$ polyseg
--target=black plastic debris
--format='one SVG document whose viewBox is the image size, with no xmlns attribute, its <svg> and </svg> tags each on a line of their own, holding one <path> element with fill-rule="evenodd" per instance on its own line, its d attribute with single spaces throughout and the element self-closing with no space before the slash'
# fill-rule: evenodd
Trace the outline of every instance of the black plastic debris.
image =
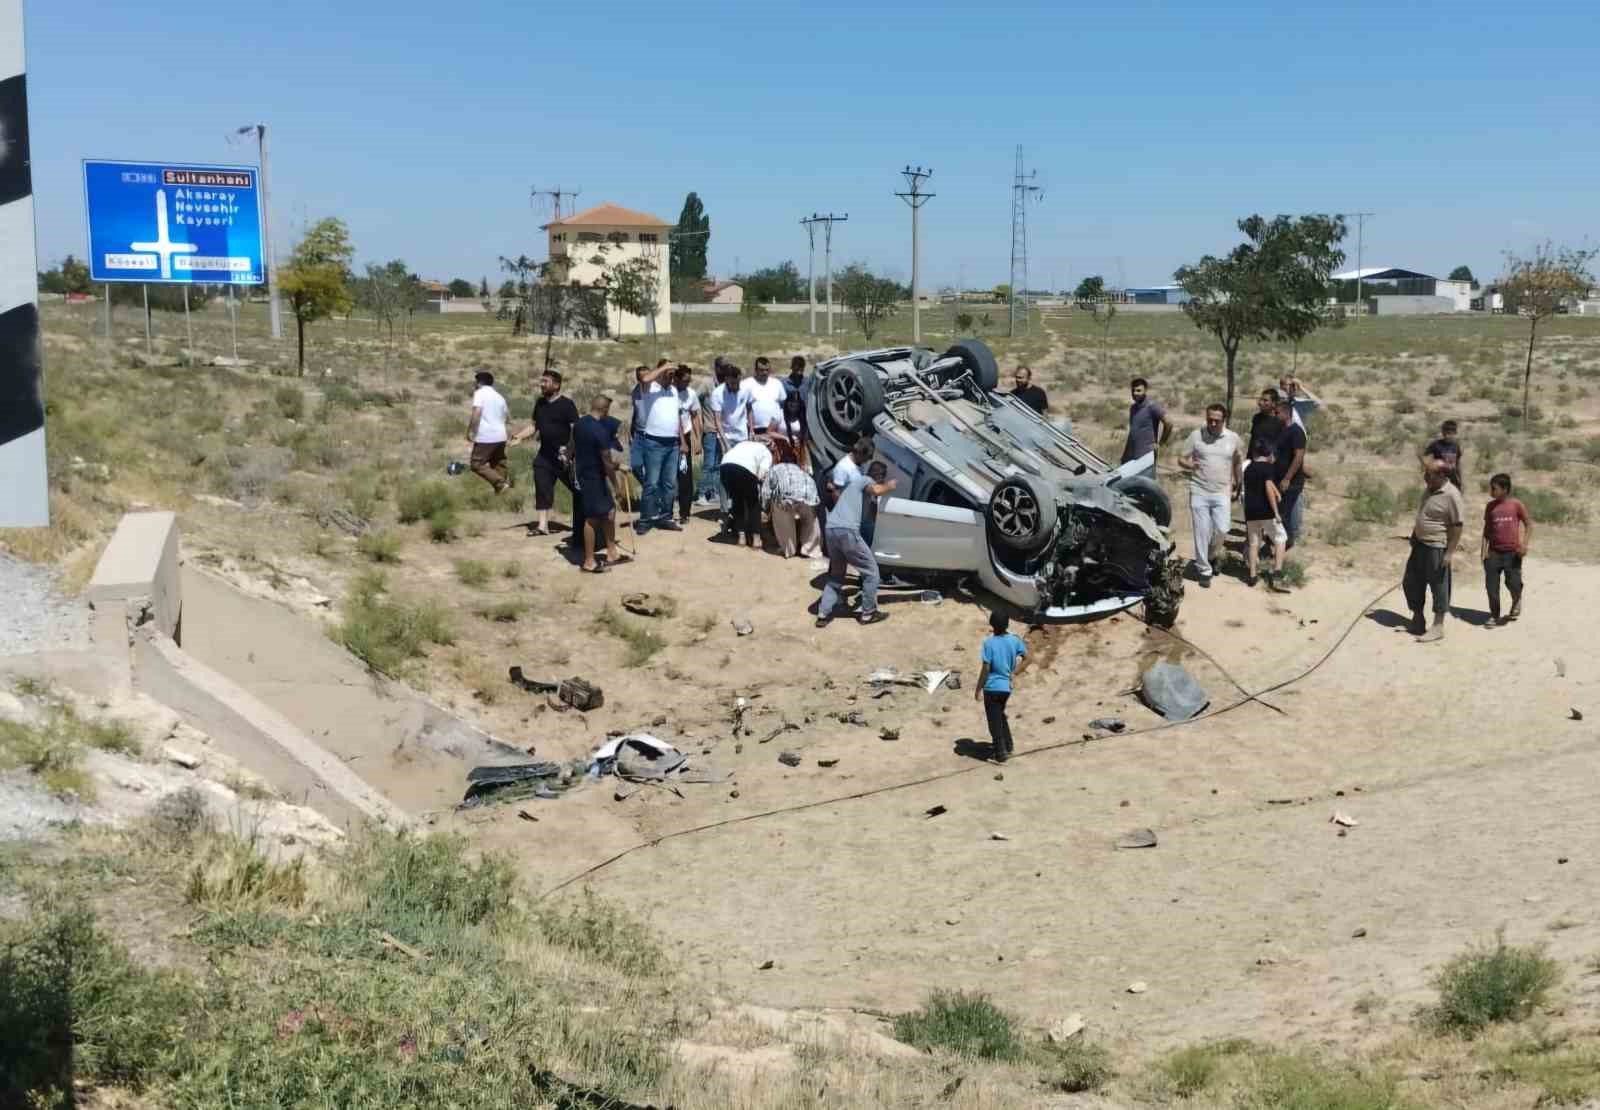
<svg viewBox="0 0 1600 1110">
<path fill-rule="evenodd" d="M 541 761 L 507 766 L 482 766 L 473 768 L 467 775 L 468 787 L 460 806 L 465 809 L 491 802 L 500 802 L 530 798 L 553 799 L 560 796 L 560 790 L 552 787 L 549 781 L 560 778 L 563 766 L 555 762 Z"/>
<path fill-rule="evenodd" d="M 1119 718 L 1110 717 L 1096 718 L 1088 724 L 1090 728 L 1114 733 L 1121 733 L 1127 728 L 1126 723 Z"/>
<path fill-rule="evenodd" d="M 575 677 L 557 682 L 540 681 L 526 677 L 521 666 L 513 665 L 509 670 L 509 679 L 512 684 L 530 693 L 554 694 L 561 703 L 583 712 L 599 708 L 604 704 L 603 690 L 581 678 Z"/>
</svg>

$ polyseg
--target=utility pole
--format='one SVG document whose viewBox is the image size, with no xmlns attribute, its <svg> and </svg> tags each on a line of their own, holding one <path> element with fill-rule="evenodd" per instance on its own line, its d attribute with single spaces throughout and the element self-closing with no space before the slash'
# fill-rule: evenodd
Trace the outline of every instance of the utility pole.
<svg viewBox="0 0 1600 1110">
<path fill-rule="evenodd" d="M 816 306 L 814 264 L 815 248 L 815 224 L 818 220 L 815 212 L 811 218 L 802 218 L 800 222 L 807 230 L 808 238 L 808 333 L 814 336 L 816 332 Z"/>
<path fill-rule="evenodd" d="M 836 215 L 832 213 L 821 215 L 814 212 L 812 216 L 801 219 L 800 223 L 807 228 L 811 251 L 811 262 L 808 268 L 808 275 L 810 310 L 810 334 L 816 335 L 815 318 L 816 305 L 814 273 L 814 237 L 816 225 L 823 224 L 825 245 L 826 304 L 827 335 L 833 335 L 833 307 L 831 253 L 831 239 L 834 223 L 848 221 L 848 215 Z"/>
<path fill-rule="evenodd" d="M 271 336 L 275 341 L 282 338 L 281 316 L 275 252 L 271 230 L 269 188 L 269 165 L 266 124 L 257 124 L 238 128 L 236 133 L 240 135 L 253 133 L 257 136 L 260 171 L 260 200 L 262 227 L 268 284 Z"/>
<path fill-rule="evenodd" d="M 920 321 L 919 240 L 919 216 L 921 207 L 936 194 L 921 191 L 921 184 L 932 175 L 934 170 L 908 166 L 902 171 L 907 183 L 907 191 L 894 194 L 907 203 L 912 213 L 912 289 L 913 311 L 913 342 L 921 343 Z"/>
<path fill-rule="evenodd" d="M 1356 288 L 1356 305 L 1360 310 L 1361 315 L 1365 316 L 1365 308 L 1362 298 L 1362 258 L 1364 243 L 1364 223 L 1366 218 L 1374 216 L 1375 212 L 1357 212 L 1348 214 L 1357 220 L 1358 228 L 1358 254 Z"/>
<path fill-rule="evenodd" d="M 1036 184 L 1036 171 L 1029 173 L 1024 170 L 1023 147 L 1019 143 L 1016 148 L 1016 162 L 1012 189 L 1013 209 L 1009 335 L 1013 337 L 1026 334 L 1028 327 L 1028 304 L 1027 289 L 1028 277 L 1027 254 L 1026 206 L 1031 194 L 1040 193 L 1040 186 Z"/>
</svg>

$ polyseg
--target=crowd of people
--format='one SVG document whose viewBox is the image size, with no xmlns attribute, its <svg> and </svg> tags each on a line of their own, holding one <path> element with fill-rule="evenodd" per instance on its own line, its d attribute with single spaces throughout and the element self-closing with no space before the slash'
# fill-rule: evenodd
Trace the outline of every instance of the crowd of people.
<svg viewBox="0 0 1600 1110">
<path fill-rule="evenodd" d="M 532 438 L 539 443 L 532 464 L 536 519 L 527 526 L 530 535 L 550 535 L 557 484 L 567 487 L 573 503 L 572 545 L 581 549 L 580 570 L 597 574 L 632 561 L 617 548 L 617 510 L 634 511 L 633 535 L 681 530 L 695 506 L 715 507 L 725 542 L 759 550 L 767 523 L 782 557 L 827 558 L 828 568 L 815 622 L 822 629 L 847 611 L 843 590 L 850 570 L 861 579 L 855 619 L 864 626 L 888 619 L 877 603 L 880 572 L 865 530 L 875 500 L 896 490 L 870 436 L 859 439 L 819 485 L 809 458 L 806 403 L 812 383 L 804 356 L 796 355 L 785 377 L 774 376 L 769 358 L 756 358 L 751 374 L 718 356 L 710 389 L 696 390 L 691 367 L 663 360 L 635 369 L 625 449 L 609 395 L 595 396 L 584 416 L 564 393 L 561 373 L 545 371 L 528 426 L 511 434 L 509 406 L 488 371 L 478 372 L 468 426 L 472 470 L 499 493 L 514 484 L 506 449 Z M 1246 436 L 1228 428 L 1229 411 L 1220 403 L 1207 406 L 1203 425 L 1186 436 L 1174 462 L 1188 478 L 1193 547 L 1192 574 L 1199 586 L 1210 589 L 1239 502 L 1245 524 L 1245 585 L 1281 591 L 1285 552 L 1295 546 L 1303 530 L 1308 441 L 1301 384 L 1288 374 L 1261 392 Z M 1456 422 L 1447 420 L 1418 454 L 1423 481 L 1401 583 L 1413 633 L 1424 643 L 1442 640 L 1453 589 L 1452 566 L 1465 529 L 1461 446 Z M 1480 542 L 1491 629 L 1516 620 L 1522 612 L 1522 566 L 1535 526 L 1506 473 L 1491 477 Z M 1026 645 L 997 613 L 982 647 L 976 697 L 984 702 L 995 758 L 1003 762 L 1013 748 L 1005 707 L 1026 660 Z M 1174 428 L 1143 376 L 1132 379 L 1122 462 L 1153 455 L 1159 463 Z M 1049 400 L 1025 365 L 1014 372 L 1012 395 L 1043 415 Z M 1501 583 L 1509 590 L 1510 608 L 1502 613 Z M 629 475 L 641 491 L 635 508 Z"/>
</svg>

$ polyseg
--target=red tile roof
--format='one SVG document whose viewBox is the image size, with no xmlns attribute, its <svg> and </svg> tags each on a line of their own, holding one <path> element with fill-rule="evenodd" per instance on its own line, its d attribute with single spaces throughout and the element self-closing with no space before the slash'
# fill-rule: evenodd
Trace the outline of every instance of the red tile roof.
<svg viewBox="0 0 1600 1110">
<path fill-rule="evenodd" d="M 673 225 L 656 217 L 608 202 L 548 224 L 546 228 L 562 228 L 572 226 L 599 226 L 665 228 Z"/>
</svg>

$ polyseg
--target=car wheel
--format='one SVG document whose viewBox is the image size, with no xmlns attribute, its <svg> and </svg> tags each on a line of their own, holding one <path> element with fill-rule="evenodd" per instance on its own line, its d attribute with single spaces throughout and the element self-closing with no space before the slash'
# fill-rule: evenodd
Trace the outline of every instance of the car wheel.
<svg viewBox="0 0 1600 1110">
<path fill-rule="evenodd" d="M 871 430 L 873 419 L 885 409 L 885 394 L 883 384 L 876 367 L 864 361 L 851 361 L 832 368 L 825 383 L 824 408 L 833 431 L 848 440 Z"/>
<path fill-rule="evenodd" d="M 1145 599 L 1144 619 L 1152 625 L 1169 630 L 1176 622 L 1184 593 L 1185 560 L 1176 555 L 1164 562 L 1151 583 Z"/>
<path fill-rule="evenodd" d="M 1170 526 L 1172 519 L 1171 501 L 1163 487 L 1155 480 L 1142 476 L 1132 476 L 1117 482 L 1112 488 L 1121 493 L 1155 521 L 1158 526 L 1165 527 Z"/>
<path fill-rule="evenodd" d="M 989 347 L 980 339 L 970 338 L 962 340 L 948 349 L 945 355 L 961 358 L 969 369 L 979 387 L 985 392 L 992 392 L 998 389 L 1000 377 L 998 363 Z"/>
<path fill-rule="evenodd" d="M 996 542 L 1009 551 L 1030 554 L 1039 552 L 1050 542 L 1055 530 L 1057 519 L 1057 508 L 1055 500 L 1042 483 L 1028 477 L 1013 477 L 1005 480 L 998 485 L 991 496 L 987 511 L 989 527 Z"/>
</svg>

